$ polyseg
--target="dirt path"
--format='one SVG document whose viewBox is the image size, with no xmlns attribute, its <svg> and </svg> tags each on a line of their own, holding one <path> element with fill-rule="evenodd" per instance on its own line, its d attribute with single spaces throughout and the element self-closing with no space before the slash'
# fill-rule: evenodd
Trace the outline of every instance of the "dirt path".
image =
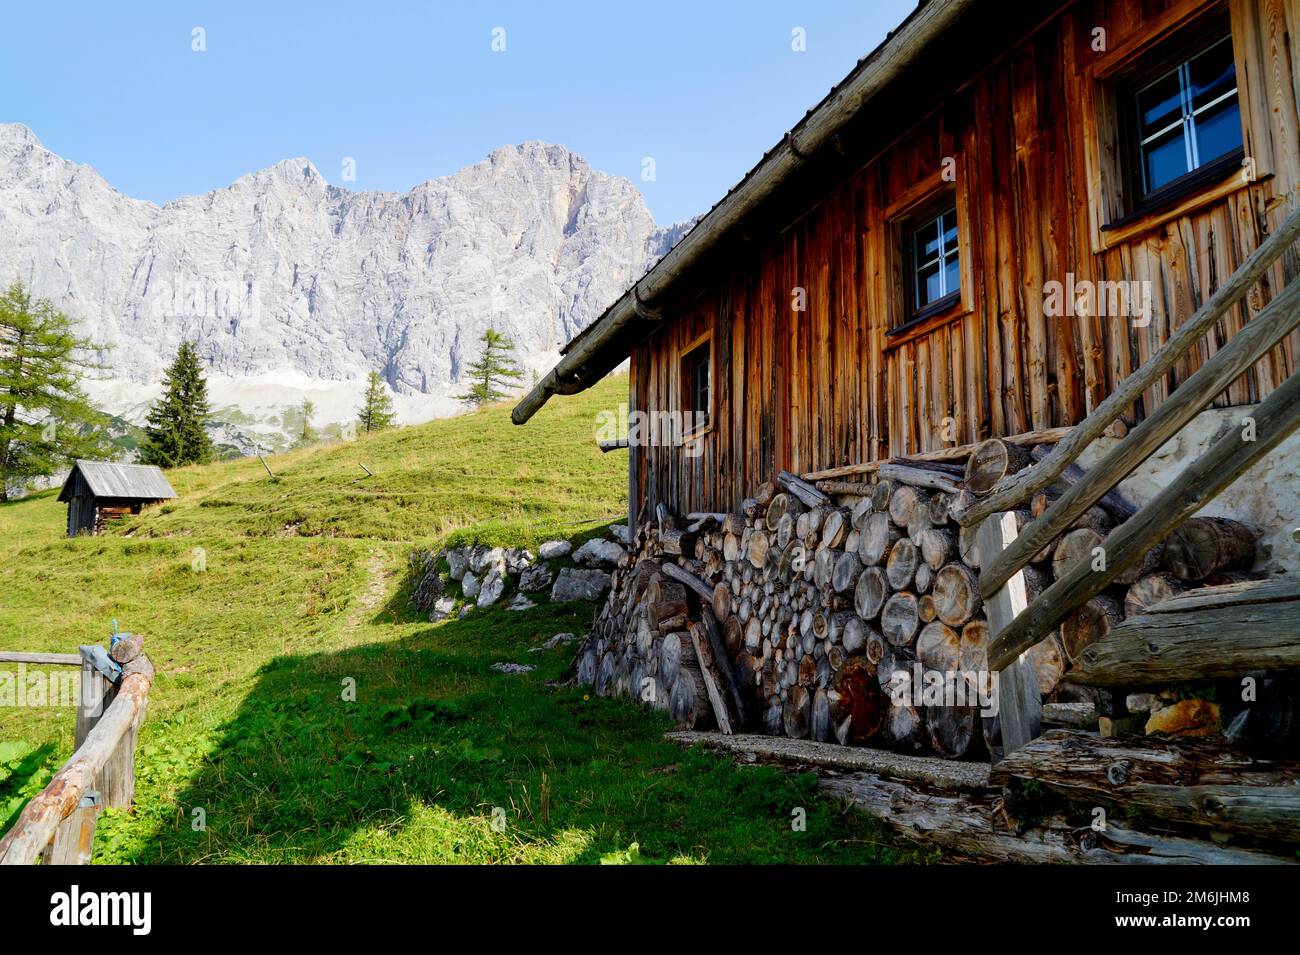
<svg viewBox="0 0 1300 955">
<path fill-rule="evenodd" d="M 367 584 L 349 613 L 347 620 L 349 628 L 354 628 L 364 623 L 364 618 L 383 602 L 389 591 L 389 579 L 395 574 L 387 566 L 387 554 L 381 547 L 374 547 L 369 552 L 366 561 Z"/>
</svg>

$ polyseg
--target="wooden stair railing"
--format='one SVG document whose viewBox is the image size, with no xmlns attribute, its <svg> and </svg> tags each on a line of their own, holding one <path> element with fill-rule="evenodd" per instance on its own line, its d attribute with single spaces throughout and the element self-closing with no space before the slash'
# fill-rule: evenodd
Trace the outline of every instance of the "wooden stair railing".
<svg viewBox="0 0 1300 955">
<path fill-rule="evenodd" d="M 1293 281 L 1156 409 L 1038 517 L 1017 532 L 1014 519 L 1006 511 L 1054 482 L 1105 429 L 1189 350 L 1229 308 L 1236 304 L 1300 236 L 1300 214 L 1297 210 L 1240 267 L 1193 317 L 1177 330 L 1150 360 L 1136 370 L 1040 462 L 1013 475 L 955 516 L 963 526 L 980 525 L 980 549 L 986 556 L 979 587 L 988 605 L 991 640 L 988 651 L 988 668 L 1000 674 L 1000 711 L 1005 752 L 1013 751 L 1038 735 L 1040 702 L 1024 653 L 1047 636 L 1066 616 L 1087 602 L 1300 426 L 1300 372 L 1290 377 L 1253 411 L 1254 433 L 1230 429 L 1144 507 L 1110 533 L 1101 546 L 1100 560 L 1080 562 L 1031 602 L 1026 599 L 1022 571 L 1041 550 L 1200 413 L 1238 377 L 1300 325 L 1300 281 Z"/>
<path fill-rule="evenodd" d="M 1081 453 L 1128 409 L 1150 387 L 1175 366 L 1177 361 L 1198 342 L 1227 311 L 1241 300 L 1250 289 L 1300 237 L 1300 210 L 1297 210 L 1245 260 L 1232 275 L 1189 320 L 1174 331 L 1160 350 L 1132 373 L 1081 422 L 1056 444 L 1052 452 L 1039 463 L 1014 475 L 988 495 L 977 500 L 954 516 L 964 526 L 974 526 L 993 513 L 1010 509 L 1052 484 Z"/>
</svg>

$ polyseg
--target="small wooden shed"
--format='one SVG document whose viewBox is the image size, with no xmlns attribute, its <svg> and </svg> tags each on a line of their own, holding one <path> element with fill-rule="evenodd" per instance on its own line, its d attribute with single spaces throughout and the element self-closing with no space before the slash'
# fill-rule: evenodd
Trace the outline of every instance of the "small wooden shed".
<svg viewBox="0 0 1300 955">
<path fill-rule="evenodd" d="M 140 513 L 142 505 L 178 497 L 162 472 L 157 466 L 126 464 L 102 461 L 78 460 L 64 482 L 58 501 L 68 503 L 68 537 L 82 533 L 99 534 L 109 520 Z"/>
</svg>

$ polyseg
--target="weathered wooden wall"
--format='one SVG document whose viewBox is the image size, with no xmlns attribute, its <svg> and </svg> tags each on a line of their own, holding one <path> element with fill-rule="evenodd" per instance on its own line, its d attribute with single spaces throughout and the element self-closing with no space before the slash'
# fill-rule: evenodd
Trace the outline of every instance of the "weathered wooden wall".
<svg viewBox="0 0 1300 955">
<path fill-rule="evenodd" d="M 1235 44 L 1256 44 L 1255 75 L 1238 77 L 1253 149 L 1268 149 L 1267 175 L 1164 222 L 1155 221 L 1098 250 L 1089 208 L 1087 138 L 1083 134 L 1083 71 L 1094 26 L 1103 23 L 1114 43 L 1146 24 L 1204 4 L 1194 0 L 1081 0 L 968 83 L 926 118 L 778 235 L 758 240 L 720 271 L 631 355 L 630 407 L 646 411 L 680 408 L 679 351 L 699 336 L 713 332 L 716 417 L 697 457 L 679 447 L 643 446 L 633 450 L 632 483 L 637 503 L 666 503 L 676 510 L 735 508 L 748 491 L 779 469 L 805 472 L 1076 422 L 1181 325 L 1300 197 L 1299 82 L 1291 49 L 1300 32 L 1300 0 L 1232 0 Z M 884 211 L 936 174 L 944 156 L 955 157 L 963 219 L 963 310 L 890 340 L 891 256 Z M 1123 318 L 1050 317 L 1044 314 L 1043 285 L 1068 273 L 1090 280 L 1150 280 L 1155 314 L 1145 329 Z M 1148 412 L 1261 306 L 1297 266 L 1291 259 L 1274 271 L 1269 286 L 1230 315 L 1214 338 L 1134 408 L 1130 421 Z M 1219 399 L 1219 405 L 1256 402 L 1290 374 L 1300 347 L 1300 338 L 1280 347 Z M 794 287 L 806 289 L 807 311 L 791 309 Z M 1242 21 L 1257 33 L 1238 36 Z"/>
</svg>

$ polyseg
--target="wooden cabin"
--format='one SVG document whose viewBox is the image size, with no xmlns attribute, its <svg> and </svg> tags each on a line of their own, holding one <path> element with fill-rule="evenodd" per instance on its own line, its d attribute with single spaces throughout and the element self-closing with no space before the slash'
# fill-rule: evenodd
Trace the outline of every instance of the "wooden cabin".
<svg viewBox="0 0 1300 955">
<path fill-rule="evenodd" d="M 576 681 L 601 696 L 626 696 L 669 713 L 689 742 L 836 772 L 820 784 L 915 839 L 1001 861 L 1189 861 L 1249 863 L 1293 860 L 1300 833 L 1294 783 L 1300 776 L 1300 534 L 1294 531 L 1295 462 L 1300 459 L 1300 282 L 1300 79 L 1293 58 L 1300 0 L 927 0 L 789 133 L 664 258 L 564 349 L 561 359 L 513 411 L 522 424 L 552 395 L 578 392 L 629 361 L 628 434 L 600 434 L 601 450 L 628 448 L 630 547 L 575 659 Z M 1071 804 L 1055 822 L 1007 816 L 1023 781 Z M 1101 837 L 1079 827 L 1101 796 L 1114 806 Z M 1193 766 L 1231 765 L 1245 770 L 1213 781 Z M 1230 781 L 1241 802 L 1229 807 L 1214 786 Z M 1267 693 L 1243 693 L 1259 677 Z"/>
<path fill-rule="evenodd" d="M 70 538 L 82 533 L 97 534 L 103 531 L 108 521 L 139 513 L 144 505 L 178 497 L 159 467 L 101 461 L 77 460 L 63 485 L 57 500 L 68 503 L 67 533 Z"/>
<path fill-rule="evenodd" d="M 1166 341 L 1286 216 L 1300 200 L 1300 73 L 1294 60 L 1300 0 L 1078 0 L 1064 3 L 927 0 L 793 129 L 672 251 L 564 349 L 561 360 L 514 412 L 521 424 L 551 395 L 581 391 L 630 358 L 630 412 L 689 414 L 685 440 L 632 441 L 629 481 L 632 520 L 664 503 L 674 513 L 736 510 L 752 489 L 781 470 L 804 474 L 1075 424 Z M 1147 415 L 1268 302 L 1298 268 L 1292 249 L 1191 354 L 1140 396 L 1124 417 L 1129 426 Z M 1293 334 L 1215 400 L 1217 406 L 1258 403 L 1294 370 L 1300 336 Z"/>
</svg>

